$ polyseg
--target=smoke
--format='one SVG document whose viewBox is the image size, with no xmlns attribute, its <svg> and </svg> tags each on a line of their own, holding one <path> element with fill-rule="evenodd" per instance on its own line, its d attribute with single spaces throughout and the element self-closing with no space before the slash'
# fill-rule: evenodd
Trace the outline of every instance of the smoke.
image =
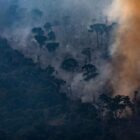
<svg viewBox="0 0 140 140">
<path fill-rule="evenodd" d="M 55 68 L 57 77 L 61 78 L 67 82 L 67 87 L 70 87 L 69 91 L 72 97 L 76 98 L 80 98 L 84 102 L 92 102 L 95 97 L 96 99 L 99 95 L 99 90 L 103 87 L 105 83 L 108 79 L 110 72 L 110 67 L 104 58 L 102 58 L 102 53 L 103 49 L 101 47 L 100 49 L 96 47 L 96 35 L 94 34 L 88 33 L 88 27 L 92 20 L 101 23 L 105 23 L 106 18 L 103 15 L 103 11 L 109 4 L 110 0 L 52 0 L 29 0 L 1 0 L 0 5 L 5 5 L 4 7 L 0 6 L 3 14 L 0 17 L 0 30 L 2 30 L 1 34 L 6 37 L 9 41 L 12 48 L 17 50 L 23 54 L 26 58 L 30 58 L 42 68 L 45 69 L 49 64 Z M 31 33 L 32 27 L 43 27 L 46 22 L 54 23 L 52 22 L 57 21 L 60 23 L 60 26 L 54 27 L 53 31 L 55 32 L 57 41 L 60 43 L 60 47 L 53 53 L 48 52 L 47 48 L 41 48 L 36 42 Z M 90 48 L 92 54 L 90 63 L 96 66 L 98 70 L 99 75 L 95 78 L 85 82 L 81 69 L 85 64 L 85 56 L 81 52 L 86 48 Z M 66 72 L 61 68 L 61 64 L 66 57 L 69 56 L 77 60 L 80 65 L 79 71 L 75 72 Z M 68 26 L 63 24 L 64 20 L 64 17 L 70 17 L 70 23 Z M 102 43 L 106 42 L 105 41 L 105 35 L 102 35 Z M 39 11 L 39 15 L 33 11 Z"/>
<path fill-rule="evenodd" d="M 118 26 L 116 36 L 116 40 L 112 48 L 112 58 L 113 56 L 112 65 L 112 76 L 111 82 L 113 86 L 115 94 L 121 94 L 126 95 L 133 96 L 134 91 L 138 89 L 140 85 L 140 32 L 139 34 L 140 28 L 140 10 L 139 12 L 140 6 L 140 1 L 138 0 L 115 0 L 112 4 L 112 5 L 109 11 L 108 10 L 109 19 L 118 22 Z"/>
</svg>

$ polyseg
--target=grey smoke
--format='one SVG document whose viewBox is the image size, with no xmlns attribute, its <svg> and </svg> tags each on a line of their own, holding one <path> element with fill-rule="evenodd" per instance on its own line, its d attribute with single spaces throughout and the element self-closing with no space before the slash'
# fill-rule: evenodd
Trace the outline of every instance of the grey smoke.
<svg viewBox="0 0 140 140">
<path fill-rule="evenodd" d="M 71 87 L 65 90 L 71 90 L 71 96 L 75 98 L 80 98 L 84 102 L 90 102 L 94 100 L 100 94 L 100 90 L 108 79 L 109 75 L 109 63 L 101 57 L 101 51 L 95 49 L 96 44 L 95 33 L 91 34 L 87 31 L 89 24 L 96 20 L 96 22 L 100 22 L 105 23 L 106 21 L 106 17 L 104 17 L 104 11 L 110 2 L 110 0 L 0 0 L 0 7 L 1 10 L 0 15 L 0 26 L 1 34 L 7 38 L 11 44 L 12 48 L 17 50 L 24 54 L 25 57 L 30 58 L 36 63 L 40 65 L 44 70 L 48 65 L 52 65 L 57 71 L 56 77 L 57 76 L 67 81 L 67 87 Z M 67 27 L 61 25 L 57 28 L 54 29 L 56 34 L 57 40 L 60 44 L 60 47 L 53 53 L 49 53 L 46 48 L 40 48 L 39 46 L 32 37 L 31 30 L 34 27 L 43 26 L 47 22 L 52 22 L 56 20 L 60 21 L 62 24 L 64 16 L 70 16 L 70 25 Z M 84 81 L 81 71 L 77 72 L 69 73 L 65 71 L 60 68 L 61 63 L 66 56 L 71 56 L 77 59 L 80 64 L 83 65 L 85 60 L 83 55 L 81 53 L 82 49 L 87 47 L 92 47 L 92 54 L 91 63 L 97 66 L 100 74 L 96 78 L 89 81 Z M 9 19 L 8 10 L 13 5 L 18 5 L 17 12 L 17 19 L 15 14 L 12 18 L 11 25 L 12 26 L 8 26 Z M 33 9 L 37 9 L 42 12 L 42 16 L 35 20 L 32 13 Z"/>
</svg>

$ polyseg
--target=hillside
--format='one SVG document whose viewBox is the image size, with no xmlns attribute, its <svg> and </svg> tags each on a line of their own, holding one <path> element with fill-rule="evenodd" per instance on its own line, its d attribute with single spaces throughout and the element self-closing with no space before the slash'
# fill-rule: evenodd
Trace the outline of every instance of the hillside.
<svg viewBox="0 0 140 140">
<path fill-rule="evenodd" d="M 66 139 L 90 139 L 91 137 L 95 138 L 99 136 L 98 132 L 99 126 L 96 126 L 97 119 L 95 118 L 97 114 L 95 109 L 92 105 L 88 104 L 82 104 L 78 101 L 72 101 L 68 99 L 64 93 L 58 92 L 59 84 L 58 80 L 48 72 L 41 69 L 30 60 L 25 58 L 18 52 L 10 48 L 8 43 L 6 39 L 0 38 L 0 99 L 1 97 L 0 104 L 0 139 L 5 140 L 6 138 L 11 140 L 20 139 L 20 140 L 24 139 L 29 140 L 33 139 L 40 140 L 44 140 L 49 139 L 58 140 L 63 137 Z M 91 124 L 95 123 L 95 125 Z"/>
</svg>

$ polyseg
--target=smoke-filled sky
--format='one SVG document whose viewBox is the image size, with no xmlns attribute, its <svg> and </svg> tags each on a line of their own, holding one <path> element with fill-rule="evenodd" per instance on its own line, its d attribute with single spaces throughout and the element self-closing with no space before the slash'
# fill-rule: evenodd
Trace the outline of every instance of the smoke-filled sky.
<svg viewBox="0 0 140 140">
<path fill-rule="evenodd" d="M 61 14 L 67 14 L 68 11 L 72 16 L 72 14 L 76 14 L 73 16 L 77 16 L 77 15 L 81 16 L 81 14 L 85 14 L 86 16 L 82 15 L 84 16 L 83 18 L 87 17 L 85 16 L 91 17 L 89 18 L 96 16 L 98 17 L 98 14 L 100 14 L 106 5 L 109 0 L 99 0 L 101 1 L 93 0 L 86 0 L 88 1 L 82 0 L 52 0 L 39 0 L 41 1 L 35 0 L 29 0 L 31 1 L 25 0 L 1 0 L 0 3 L 1 12 L 1 16 L 5 14 L 6 14 L 7 11 L 10 5 L 18 4 L 19 7 L 24 8 L 26 8 L 23 10 L 27 10 L 31 11 L 33 9 L 37 8 L 43 11 L 44 13 L 45 11 L 44 16 Z M 50 12 L 54 12 L 54 13 L 52 13 Z M 59 12 L 57 13 L 55 13 L 55 12 Z M 65 12 L 67 13 L 62 13 Z M 76 13 L 77 12 L 79 13 Z M 2 19 L 1 20 L 2 22 Z"/>
<path fill-rule="evenodd" d="M 138 0 L 115 0 L 112 5 L 108 13 L 111 20 L 116 20 L 119 24 L 119 26 L 116 34 L 117 34 L 116 40 L 114 44 L 115 48 L 111 48 L 114 50 L 113 57 L 113 76 L 114 78 L 112 80 L 114 89 L 116 94 L 130 95 L 133 96 L 134 91 L 138 90 L 140 85 L 140 33 L 139 35 L 140 27 L 140 10 L 139 12 L 140 6 L 140 1 Z"/>
</svg>

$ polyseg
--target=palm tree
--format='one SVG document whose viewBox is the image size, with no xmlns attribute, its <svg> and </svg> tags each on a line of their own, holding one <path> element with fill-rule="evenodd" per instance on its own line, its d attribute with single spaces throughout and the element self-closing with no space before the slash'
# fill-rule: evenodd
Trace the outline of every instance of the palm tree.
<svg viewBox="0 0 140 140">
<path fill-rule="evenodd" d="M 97 23 L 97 24 L 90 25 L 90 26 L 88 31 L 91 32 L 95 32 L 96 34 L 97 42 L 97 46 L 99 49 L 100 43 L 99 36 L 103 34 L 106 30 L 107 28 L 106 24 Z"/>
</svg>

